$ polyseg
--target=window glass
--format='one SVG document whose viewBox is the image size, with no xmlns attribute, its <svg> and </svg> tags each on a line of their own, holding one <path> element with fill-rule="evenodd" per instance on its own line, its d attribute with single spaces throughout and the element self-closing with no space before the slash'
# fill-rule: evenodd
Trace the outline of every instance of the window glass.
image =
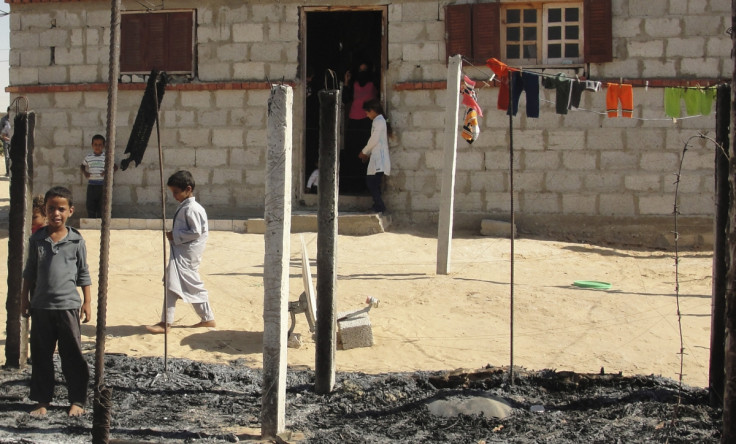
<svg viewBox="0 0 736 444">
<path fill-rule="evenodd" d="M 521 10 L 517 9 L 508 9 L 506 15 L 506 22 L 509 24 L 517 24 L 521 22 Z"/>
</svg>

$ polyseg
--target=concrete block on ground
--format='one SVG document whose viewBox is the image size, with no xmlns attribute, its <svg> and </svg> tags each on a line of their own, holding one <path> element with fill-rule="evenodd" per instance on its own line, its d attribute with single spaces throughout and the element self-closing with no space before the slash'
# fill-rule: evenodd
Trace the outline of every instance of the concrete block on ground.
<svg viewBox="0 0 736 444">
<path fill-rule="evenodd" d="M 148 229 L 147 224 L 147 219 L 129 219 L 129 228 L 133 230 L 144 230 Z"/>
<path fill-rule="evenodd" d="M 113 229 L 129 229 L 130 227 L 130 219 L 128 218 L 114 218 L 110 220 L 110 228 Z"/>
<path fill-rule="evenodd" d="M 481 227 L 480 234 L 486 236 L 503 237 L 507 238 L 510 237 L 511 229 L 511 223 L 509 222 L 495 220 L 489 219 L 483 219 L 481 222 Z M 513 231 L 515 237 L 517 232 L 516 226 L 514 224 Z"/>
<path fill-rule="evenodd" d="M 101 219 L 85 218 L 80 218 L 79 225 L 80 229 L 84 230 L 87 229 L 93 230 L 97 230 L 101 229 Z"/>
<path fill-rule="evenodd" d="M 356 310 L 338 313 L 338 318 L 337 322 L 338 328 L 338 336 L 341 341 L 343 350 L 362 347 L 371 347 L 373 343 L 372 327 L 368 313 L 364 308 Z"/>
<path fill-rule="evenodd" d="M 233 231 L 233 220 L 228 219 L 224 220 L 208 220 L 209 226 L 209 231 Z"/>
</svg>

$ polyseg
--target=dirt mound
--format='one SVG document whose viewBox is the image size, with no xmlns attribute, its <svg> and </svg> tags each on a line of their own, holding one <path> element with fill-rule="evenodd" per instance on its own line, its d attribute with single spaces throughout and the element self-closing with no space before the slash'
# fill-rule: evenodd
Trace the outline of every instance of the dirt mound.
<svg viewBox="0 0 736 444">
<path fill-rule="evenodd" d="M 455 443 L 506 442 L 510 443 L 649 442 L 719 442 L 722 410 L 709 407 L 707 391 L 679 385 L 670 379 L 655 377 L 630 377 L 548 371 L 517 371 L 514 385 L 509 384 L 507 371 L 499 368 L 487 368 L 478 371 L 395 373 L 372 375 L 357 373 L 337 373 L 335 390 L 326 396 L 314 393 L 314 371 L 301 369 L 288 369 L 285 441 L 317 443 L 389 443 L 398 442 Z M 105 378 L 112 391 L 113 408 L 110 437 L 116 442 L 222 442 L 259 441 L 262 372 L 236 360 L 226 365 L 178 359 L 168 360 L 168 372 L 163 374 L 163 359 L 107 356 Z M 0 443 L 89 442 L 92 428 L 91 412 L 79 419 L 66 417 L 66 405 L 54 404 L 46 418 L 33 418 L 27 412 L 33 404 L 27 399 L 30 370 L 19 371 L 3 370 L 0 375 Z M 434 416 L 426 406 L 436 400 L 464 399 L 477 396 L 500 398 L 512 406 L 512 414 L 503 420 L 481 415 Z M 66 402 L 66 388 L 61 384 L 56 391 L 56 400 Z"/>
</svg>

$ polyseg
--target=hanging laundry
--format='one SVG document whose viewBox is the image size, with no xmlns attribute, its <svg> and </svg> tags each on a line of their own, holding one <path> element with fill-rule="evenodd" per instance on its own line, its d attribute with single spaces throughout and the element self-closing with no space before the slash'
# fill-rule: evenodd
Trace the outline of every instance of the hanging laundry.
<svg viewBox="0 0 736 444">
<path fill-rule="evenodd" d="M 462 137 L 468 144 L 472 144 L 479 137 L 478 115 L 474 108 L 468 107 L 465 114 L 465 117 L 462 129 Z"/>
<path fill-rule="evenodd" d="M 681 101 L 684 95 L 685 90 L 683 88 L 673 87 L 666 87 L 664 90 L 664 103 L 665 115 L 672 118 L 679 118 L 681 115 Z"/>
<path fill-rule="evenodd" d="M 495 73 L 499 81 L 499 92 L 498 96 L 497 109 L 506 111 L 508 110 L 510 97 L 509 90 L 509 86 L 510 82 L 509 73 L 519 70 L 509 67 L 504 63 L 495 58 L 489 58 L 486 63 L 489 68 Z"/>
<path fill-rule="evenodd" d="M 539 76 L 528 72 L 513 72 L 511 75 L 511 88 L 513 115 L 517 115 L 519 101 L 522 91 L 526 93 L 526 116 L 532 118 L 539 118 Z M 508 110 L 506 114 L 511 114 L 512 110 Z"/>
<path fill-rule="evenodd" d="M 716 95 L 716 90 L 711 88 L 707 89 L 695 87 L 697 88 L 688 88 L 684 90 L 684 96 L 686 111 L 689 116 L 698 115 L 702 115 L 706 116 L 710 114 L 712 107 L 713 101 Z"/>
<path fill-rule="evenodd" d="M 567 114 L 570 102 L 571 86 L 572 81 L 563 73 L 560 73 L 554 77 L 542 77 L 542 85 L 547 89 L 556 89 L 556 113 L 564 115 Z"/>
<path fill-rule="evenodd" d="M 483 117 L 482 111 L 477 101 L 477 95 L 475 89 L 475 82 L 466 76 L 464 76 L 463 81 L 463 85 L 461 86 L 462 102 L 466 107 L 472 108 L 476 111 L 478 116 Z"/>
<path fill-rule="evenodd" d="M 618 103 L 621 102 L 621 113 L 622 117 L 629 118 L 633 118 L 633 88 L 631 84 L 615 83 L 608 83 L 607 86 L 606 104 L 607 114 L 609 118 L 618 117 Z"/>
<path fill-rule="evenodd" d="M 462 102 L 466 107 L 465 117 L 464 119 L 462 131 L 462 136 L 470 145 L 477 139 L 479 135 L 478 116 L 482 116 L 482 111 L 477 102 L 477 96 L 475 90 L 475 82 L 474 82 L 466 76 L 464 76 L 461 88 Z"/>
<path fill-rule="evenodd" d="M 597 81 L 587 80 L 576 80 L 571 83 L 570 101 L 568 109 L 579 108 L 580 103 L 583 91 L 587 91 L 596 92 L 600 90 L 601 86 L 601 82 Z"/>
</svg>

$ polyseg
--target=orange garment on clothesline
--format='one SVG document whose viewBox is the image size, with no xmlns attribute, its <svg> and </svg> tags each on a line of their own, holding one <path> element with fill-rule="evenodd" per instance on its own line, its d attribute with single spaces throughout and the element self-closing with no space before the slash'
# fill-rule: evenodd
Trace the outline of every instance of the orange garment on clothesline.
<svg viewBox="0 0 736 444">
<path fill-rule="evenodd" d="M 629 118 L 633 118 L 633 89 L 631 84 L 608 83 L 607 87 L 606 104 L 607 114 L 609 118 L 618 117 L 618 102 L 621 101 L 621 107 L 622 117 Z"/>
<path fill-rule="evenodd" d="M 510 67 L 496 58 L 489 58 L 486 63 L 489 68 L 495 73 L 499 80 L 499 92 L 497 105 L 497 109 L 506 111 L 508 110 L 510 97 L 509 90 L 509 73 L 515 71 L 519 71 L 519 69 Z"/>
</svg>

